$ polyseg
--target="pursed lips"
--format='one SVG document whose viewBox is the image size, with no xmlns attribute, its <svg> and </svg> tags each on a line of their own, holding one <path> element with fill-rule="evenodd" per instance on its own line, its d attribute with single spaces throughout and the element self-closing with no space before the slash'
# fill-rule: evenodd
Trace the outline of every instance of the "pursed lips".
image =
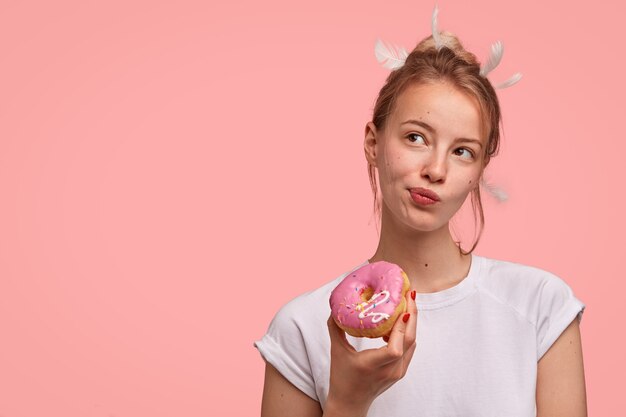
<svg viewBox="0 0 626 417">
<path fill-rule="evenodd" d="M 435 201 L 440 201 L 440 196 L 439 198 L 438 194 L 433 191 L 432 190 L 421 187 L 415 187 L 417 188 L 412 188 L 408 190 L 413 194 L 417 194 L 428 198 Z"/>
</svg>

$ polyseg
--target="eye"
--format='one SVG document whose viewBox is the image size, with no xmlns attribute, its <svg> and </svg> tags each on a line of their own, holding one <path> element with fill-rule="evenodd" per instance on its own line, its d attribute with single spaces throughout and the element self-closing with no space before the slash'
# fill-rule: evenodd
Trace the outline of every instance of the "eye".
<svg viewBox="0 0 626 417">
<path fill-rule="evenodd" d="M 475 155 L 474 155 L 473 151 L 468 148 L 457 148 L 456 151 L 461 150 L 466 151 L 469 155 L 469 159 L 473 159 Z"/>
<path fill-rule="evenodd" d="M 418 133 L 411 133 L 406 136 L 408 137 L 410 142 L 412 143 L 416 143 L 409 138 L 413 137 L 419 137 L 423 139 L 421 140 L 425 140 L 424 136 Z"/>
</svg>

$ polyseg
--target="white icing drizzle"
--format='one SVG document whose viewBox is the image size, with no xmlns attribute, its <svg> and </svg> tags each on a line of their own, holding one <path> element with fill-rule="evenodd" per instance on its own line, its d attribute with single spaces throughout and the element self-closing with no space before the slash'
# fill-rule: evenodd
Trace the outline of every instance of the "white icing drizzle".
<svg viewBox="0 0 626 417">
<path fill-rule="evenodd" d="M 377 304 L 381 304 L 388 300 L 390 295 L 387 290 L 383 290 L 382 292 L 376 293 L 367 301 L 359 304 L 356 308 L 357 310 L 361 310 L 358 317 L 361 319 L 368 317 L 372 317 L 372 323 L 376 323 L 384 319 L 388 319 L 390 317 L 387 313 L 374 312 L 370 312 Z M 384 298 L 377 302 L 372 302 L 382 295 Z"/>
</svg>

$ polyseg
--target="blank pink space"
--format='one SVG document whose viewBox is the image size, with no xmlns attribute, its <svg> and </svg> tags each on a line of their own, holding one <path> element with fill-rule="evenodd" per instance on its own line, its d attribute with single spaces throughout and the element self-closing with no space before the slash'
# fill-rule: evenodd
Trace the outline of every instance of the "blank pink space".
<svg viewBox="0 0 626 417">
<path fill-rule="evenodd" d="M 331 280 L 373 254 L 377 240 L 363 148 L 363 130 L 387 71 L 376 62 L 373 51 L 376 37 L 410 48 L 430 33 L 431 2 L 327 1 L 164 2 L 4 1 L 0 6 L 0 387 L 0 417 L 246 416 L 259 414 L 264 364 L 252 343 L 261 337 L 278 308 L 295 296 Z M 508 2 L 480 0 L 474 2 L 440 1 L 439 28 L 459 34 L 466 47 L 484 61 L 491 43 L 499 39 L 506 46 L 502 63 L 489 77 L 498 83 L 519 70 L 524 77 L 515 87 L 499 91 L 504 119 L 502 149 L 488 169 L 488 178 L 508 191 L 512 198 L 502 206 L 485 196 L 486 226 L 476 254 L 540 266 L 564 278 L 587 307 L 582 328 L 590 415 L 609 415 L 626 406 L 620 383 L 626 369 L 620 307 L 625 287 L 622 263 L 625 232 L 623 186 L 626 143 L 623 138 L 624 8 L 619 2 Z M 471 240 L 471 223 L 464 222 L 466 248 Z"/>
</svg>

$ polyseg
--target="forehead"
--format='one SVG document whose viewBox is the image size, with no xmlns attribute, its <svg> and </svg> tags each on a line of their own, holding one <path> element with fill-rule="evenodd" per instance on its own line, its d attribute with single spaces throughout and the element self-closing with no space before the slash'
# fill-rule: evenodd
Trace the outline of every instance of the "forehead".
<svg viewBox="0 0 626 417">
<path fill-rule="evenodd" d="M 438 133 L 451 135 L 455 137 L 474 137 L 482 140 L 482 122 L 478 100 L 447 82 L 433 82 L 409 85 L 398 97 L 395 108 L 391 117 L 393 125 L 397 127 L 405 121 L 411 119 L 415 119 L 425 121 L 436 129 Z"/>
</svg>

